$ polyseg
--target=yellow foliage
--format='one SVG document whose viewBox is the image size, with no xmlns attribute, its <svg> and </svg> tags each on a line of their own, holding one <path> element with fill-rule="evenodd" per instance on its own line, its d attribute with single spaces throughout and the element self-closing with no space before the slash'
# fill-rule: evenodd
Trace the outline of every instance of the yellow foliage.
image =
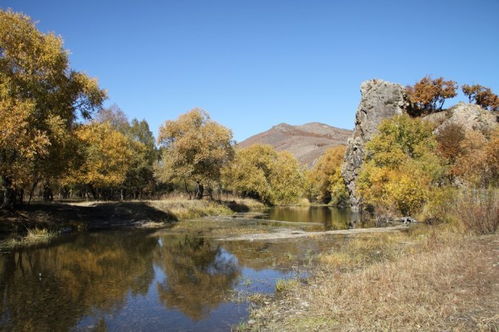
<svg viewBox="0 0 499 332">
<path fill-rule="evenodd" d="M 30 166 L 35 158 L 46 155 L 48 147 L 50 143 L 46 133 L 35 129 L 30 128 L 30 119 L 34 111 L 34 102 L 18 100 L 7 95 L 7 89 L 5 84 L 0 84 L 0 147 L 1 157 L 0 162 L 0 173 L 3 177 L 12 179 L 11 185 L 16 186 L 22 185 L 29 177 Z"/>
<path fill-rule="evenodd" d="M 69 176 L 65 179 L 65 184 L 86 184 L 96 188 L 111 187 L 120 185 L 124 182 L 128 171 L 133 164 L 135 154 L 144 148 L 143 144 L 132 140 L 119 132 L 112 129 L 109 123 L 92 123 L 78 128 L 76 134 L 81 142 L 81 148 L 83 152 L 83 161 L 81 165 L 71 172 Z"/>
<path fill-rule="evenodd" d="M 223 179 L 224 183 L 228 188 L 239 192 L 244 195 L 256 198 L 270 204 L 287 204 L 294 203 L 303 195 L 304 179 L 297 160 L 288 152 L 278 152 L 272 147 L 268 145 L 254 145 L 247 148 L 237 150 L 235 158 L 233 162 L 223 169 Z"/>
<path fill-rule="evenodd" d="M 211 120 L 208 114 L 200 109 L 194 109 L 182 115 L 176 121 L 166 121 L 160 129 L 158 141 L 163 148 L 162 161 L 156 168 L 156 177 L 165 182 L 170 182 L 174 180 L 193 181 L 201 185 L 209 185 L 220 180 L 220 170 L 224 164 L 231 160 L 233 156 L 232 139 L 232 134 L 230 130 Z"/>
<path fill-rule="evenodd" d="M 345 146 L 337 146 L 329 149 L 324 153 L 311 170 L 307 172 L 308 192 L 309 197 L 313 200 L 325 203 L 332 202 L 333 204 L 337 204 L 345 200 L 347 194 L 343 179 L 341 175 L 341 168 L 345 151 Z"/>
<path fill-rule="evenodd" d="M 41 179 L 50 179 L 64 171 L 71 156 L 65 147 L 68 140 L 72 139 L 71 133 L 78 114 L 87 119 L 91 112 L 100 106 L 105 97 L 105 92 L 99 89 L 96 81 L 84 74 L 69 69 L 68 53 L 63 47 L 62 39 L 52 33 L 45 34 L 40 32 L 28 16 L 10 11 L 0 10 L 0 139 L 0 172 L 1 184 L 9 193 L 30 182 L 36 183 Z M 11 198 L 3 199 L 2 205 L 13 205 Z"/>
<path fill-rule="evenodd" d="M 379 128 L 379 133 L 366 145 L 367 159 L 362 168 L 357 183 L 357 189 L 363 200 L 367 203 L 393 212 L 397 211 L 405 215 L 413 214 L 421 210 L 430 197 L 434 186 L 445 174 L 445 169 L 442 162 L 436 153 L 437 144 L 433 134 L 431 125 L 419 119 L 413 119 L 403 114 L 382 122 Z"/>
<path fill-rule="evenodd" d="M 499 128 L 496 128 L 491 134 L 489 139 L 479 131 L 473 130 L 466 131 L 465 137 L 461 142 L 461 148 L 462 152 L 456 160 L 453 170 L 455 174 L 461 177 L 461 179 L 475 186 L 486 187 L 490 185 L 499 185 Z"/>
</svg>

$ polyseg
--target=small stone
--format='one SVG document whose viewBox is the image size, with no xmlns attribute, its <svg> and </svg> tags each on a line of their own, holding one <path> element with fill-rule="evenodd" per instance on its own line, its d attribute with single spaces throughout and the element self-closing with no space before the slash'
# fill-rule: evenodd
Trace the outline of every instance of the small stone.
<svg viewBox="0 0 499 332">
<path fill-rule="evenodd" d="M 250 325 L 253 325 L 257 322 L 255 320 L 251 319 L 250 320 L 249 319 L 247 323 Z"/>
</svg>

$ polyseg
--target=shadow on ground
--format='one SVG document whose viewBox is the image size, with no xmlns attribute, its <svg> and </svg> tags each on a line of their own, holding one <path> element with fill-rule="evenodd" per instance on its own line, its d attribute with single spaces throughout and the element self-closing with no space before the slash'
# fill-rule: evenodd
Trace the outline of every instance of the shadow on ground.
<svg viewBox="0 0 499 332">
<path fill-rule="evenodd" d="M 124 227 L 139 228 L 149 223 L 157 223 L 163 226 L 171 225 L 178 220 L 174 214 L 154 208 L 143 202 L 111 202 L 107 203 L 101 203 L 89 206 L 82 206 L 59 203 L 39 203 L 23 206 L 15 211 L 4 211 L 0 210 L 0 233 L 22 233 L 32 228 L 43 228 L 57 230 L 66 228 L 69 230 L 98 230 Z"/>
</svg>

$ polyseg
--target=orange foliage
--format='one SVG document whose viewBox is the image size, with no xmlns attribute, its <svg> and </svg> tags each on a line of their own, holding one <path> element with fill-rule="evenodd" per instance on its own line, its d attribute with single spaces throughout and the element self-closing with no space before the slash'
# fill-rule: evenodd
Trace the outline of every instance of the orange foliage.
<svg viewBox="0 0 499 332">
<path fill-rule="evenodd" d="M 441 109 L 446 99 L 455 97 L 457 94 L 456 90 L 457 86 L 456 82 L 450 80 L 446 81 L 441 77 L 433 80 L 429 75 L 423 78 L 413 86 L 408 86 L 406 89 L 409 99 L 413 107 L 413 113 L 416 115 L 420 115 L 426 113 L 430 113 Z"/>
<path fill-rule="evenodd" d="M 499 111 L 499 96 L 493 93 L 491 89 L 477 84 L 475 85 L 468 85 L 464 84 L 462 88 L 463 93 L 468 96 L 470 102 L 474 102 L 484 108 L 493 111 Z"/>
</svg>

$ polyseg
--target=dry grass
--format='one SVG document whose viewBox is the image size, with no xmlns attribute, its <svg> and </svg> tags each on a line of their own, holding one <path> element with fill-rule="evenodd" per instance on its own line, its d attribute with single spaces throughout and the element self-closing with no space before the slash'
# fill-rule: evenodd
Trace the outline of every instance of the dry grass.
<svg viewBox="0 0 499 332">
<path fill-rule="evenodd" d="M 389 234 L 372 235 L 362 236 L 362 235 L 350 238 L 346 244 L 337 250 L 320 254 L 318 258 L 319 263 L 323 266 L 345 269 L 346 268 L 354 268 L 365 267 L 366 265 L 388 259 L 393 259 L 399 256 L 402 248 L 407 239 L 407 235 L 402 233 L 387 233 Z"/>
<path fill-rule="evenodd" d="M 233 196 L 235 197 L 230 197 L 226 199 L 224 199 L 224 202 L 231 201 L 233 201 L 240 205 L 245 206 L 250 210 L 262 210 L 266 208 L 264 204 L 257 200 L 249 198 L 241 198 L 237 197 Z"/>
<path fill-rule="evenodd" d="M 20 247 L 25 247 L 40 244 L 47 243 L 54 238 L 57 237 L 58 233 L 52 232 L 46 229 L 29 229 L 26 235 L 22 237 L 14 238 L 6 240 L 0 242 L 0 249 L 12 249 Z"/>
<path fill-rule="evenodd" d="M 287 292 L 285 298 L 253 311 L 251 315 L 256 322 L 246 330 L 295 331 L 317 331 L 330 330 L 353 331 L 441 331 L 445 330 L 464 331 L 476 330 L 495 331 L 499 328 L 499 291 L 498 287 L 499 263 L 496 256 L 499 245 L 499 238 L 496 234 L 481 238 L 464 236 L 445 232 L 416 232 L 415 234 L 390 236 L 384 235 L 379 239 L 356 239 L 350 242 L 347 249 L 321 257 L 321 268 L 306 287 L 295 287 Z M 380 257 L 375 255 L 380 249 L 389 253 Z"/>
<path fill-rule="evenodd" d="M 275 287 L 275 291 L 278 293 L 280 293 L 288 291 L 297 287 L 301 284 L 300 283 L 298 280 L 294 279 L 280 279 L 276 281 Z"/>
<path fill-rule="evenodd" d="M 172 199 L 166 200 L 153 200 L 146 202 L 151 206 L 159 210 L 172 214 L 179 220 L 197 218 L 205 216 L 218 215 L 228 215 L 232 213 L 232 210 L 221 204 L 213 201 L 205 200 Z"/>
<path fill-rule="evenodd" d="M 497 230 L 499 223 L 499 189 L 492 189 L 490 190 L 470 190 L 462 192 L 457 199 L 455 205 L 455 217 L 463 226 L 465 231 L 477 234 L 488 234 L 493 233 Z"/>
<path fill-rule="evenodd" d="M 254 210 L 261 210 L 265 208 L 263 204 L 253 199 L 232 197 L 228 197 L 228 200 L 221 201 L 188 199 L 188 196 L 178 195 L 165 197 L 164 199 L 158 200 L 136 201 L 125 201 L 128 202 L 143 202 L 156 209 L 170 214 L 179 220 L 198 218 L 206 216 L 229 215 L 240 209 L 244 212 Z M 83 202 L 68 203 L 69 205 L 89 207 L 90 206 L 96 206 L 104 204 L 108 204 L 111 202 L 99 201 L 87 201 Z"/>
</svg>

